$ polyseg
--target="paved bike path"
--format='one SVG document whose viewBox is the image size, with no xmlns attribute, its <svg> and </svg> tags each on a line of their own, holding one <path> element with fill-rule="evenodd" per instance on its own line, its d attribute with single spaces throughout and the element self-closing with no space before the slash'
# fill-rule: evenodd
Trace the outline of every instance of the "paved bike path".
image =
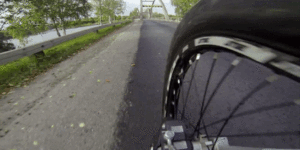
<svg viewBox="0 0 300 150">
<path fill-rule="evenodd" d="M 0 150 L 7 150 L 12 149 L 25 150 L 104 150 L 109 148 L 114 139 L 113 134 L 115 130 L 115 125 L 118 119 L 117 114 L 120 105 L 123 101 L 123 97 L 127 83 L 127 79 L 137 50 L 140 33 L 140 29 L 142 22 L 135 22 L 113 33 L 91 46 L 87 49 L 55 66 L 44 74 L 39 76 L 27 87 L 15 89 L 14 93 L 9 95 L 5 98 L 0 100 Z"/>
<path fill-rule="evenodd" d="M 137 150 L 144 150 L 148 149 L 153 137 L 157 132 L 161 123 L 161 114 L 163 80 L 169 46 L 178 23 L 160 22 L 145 20 L 141 28 L 138 49 L 135 59 L 135 66 L 131 72 L 126 94 L 124 98 L 126 102 L 130 107 L 124 109 L 120 120 L 117 133 L 120 142 L 112 147 L 112 149 Z"/>
</svg>

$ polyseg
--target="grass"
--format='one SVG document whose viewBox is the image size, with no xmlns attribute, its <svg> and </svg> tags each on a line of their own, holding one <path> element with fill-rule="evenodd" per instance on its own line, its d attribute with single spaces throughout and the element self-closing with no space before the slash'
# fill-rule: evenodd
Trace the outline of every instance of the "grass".
<svg viewBox="0 0 300 150">
<path fill-rule="evenodd" d="M 28 57 L 24 57 L 20 59 L 13 62 L 8 63 L 4 65 L 0 65 L 0 97 L 9 93 L 13 88 L 18 87 L 26 86 L 30 82 L 38 75 L 45 72 L 56 64 L 68 58 L 68 56 L 74 55 L 81 50 L 85 48 L 92 43 L 97 41 L 108 34 L 130 23 L 131 22 L 126 22 L 126 23 L 101 29 L 96 33 L 90 33 L 69 41 L 60 44 L 54 47 L 44 50 L 45 56 L 37 57 L 34 55 Z"/>
<path fill-rule="evenodd" d="M 73 28 L 82 27 L 94 25 L 99 25 L 99 22 L 95 22 L 97 23 L 91 23 L 81 24 L 73 26 L 67 27 L 69 28 Z M 108 21 L 102 21 L 102 24 L 107 24 L 110 22 Z M 119 22 L 124 20 L 116 20 L 116 22 Z"/>
<path fill-rule="evenodd" d="M 94 23 L 84 23 L 75 25 L 71 25 L 67 27 L 68 29 L 71 28 L 83 27 L 88 26 L 94 25 L 98 25 L 100 23 L 97 21 Z M 108 21 L 102 21 L 102 24 L 107 24 L 110 22 Z M 118 22 L 123 21 L 125 20 L 115 20 L 115 22 Z M 62 29 L 61 26 L 60 29 Z"/>
<path fill-rule="evenodd" d="M 85 24 L 81 24 L 74 26 L 68 27 L 70 28 L 83 27 L 88 26 L 95 25 L 95 23 L 87 23 Z"/>
<path fill-rule="evenodd" d="M 86 23 L 84 24 L 72 25 L 67 27 L 67 29 L 74 28 L 82 27 L 94 25 L 97 25 L 97 23 Z M 62 27 L 59 27 L 59 29 L 62 29 Z"/>
</svg>

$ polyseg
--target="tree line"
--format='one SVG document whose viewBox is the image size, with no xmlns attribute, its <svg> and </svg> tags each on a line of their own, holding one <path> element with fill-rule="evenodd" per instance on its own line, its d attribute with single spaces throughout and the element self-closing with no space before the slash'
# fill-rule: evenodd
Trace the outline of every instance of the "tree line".
<svg viewBox="0 0 300 150">
<path fill-rule="evenodd" d="M 171 0 L 171 3 L 174 7 L 175 5 L 175 10 L 176 16 L 170 15 L 168 16 L 171 17 L 175 18 L 178 17 L 183 17 L 193 6 L 199 2 L 199 0 Z M 136 8 L 130 13 L 130 17 L 136 18 L 140 15 L 139 10 L 140 9 Z M 152 17 L 156 18 L 160 18 L 165 16 L 164 15 L 160 13 L 154 12 L 152 13 Z M 145 12 L 147 12 L 149 8 L 144 11 Z"/>
<path fill-rule="evenodd" d="M 178 17 L 183 17 L 193 6 L 199 2 L 199 0 L 171 0 L 171 4 L 176 7 L 175 10 L 176 15 L 180 16 Z"/>
<path fill-rule="evenodd" d="M 8 35 L 15 39 L 17 39 L 21 42 L 25 43 L 28 36 L 32 34 L 37 34 L 49 30 L 49 28 L 54 28 L 59 38 L 62 34 L 66 36 L 66 30 L 72 22 L 77 22 L 85 19 L 86 20 L 90 18 L 91 14 L 95 12 L 96 17 L 99 18 L 95 20 L 101 24 L 102 20 L 107 18 L 110 20 L 116 19 L 116 16 L 124 13 L 125 8 L 127 4 L 122 0 L 93 0 L 91 3 L 87 0 L 2 0 L 0 3 L 0 31 L 3 30 L 0 33 L 0 51 L 6 49 L 7 45 L 3 40 L 1 33 Z M 3 33 L 5 25 L 9 25 Z M 62 29 L 62 33 L 58 30 Z"/>
<path fill-rule="evenodd" d="M 94 4 L 94 9 L 96 10 L 96 14 L 99 19 L 100 24 L 102 24 L 103 15 L 104 16 L 108 16 L 110 19 L 113 16 L 123 14 L 126 8 L 126 3 L 122 0 L 93 0 Z"/>
</svg>

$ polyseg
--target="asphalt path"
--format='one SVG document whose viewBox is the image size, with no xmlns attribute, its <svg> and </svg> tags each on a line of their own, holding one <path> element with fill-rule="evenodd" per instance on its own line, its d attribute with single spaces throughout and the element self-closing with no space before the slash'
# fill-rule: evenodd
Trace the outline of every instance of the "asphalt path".
<svg viewBox="0 0 300 150">
<path fill-rule="evenodd" d="M 168 52 L 171 40 L 177 26 L 177 23 L 164 22 L 160 22 L 145 20 L 140 30 L 140 36 L 137 53 L 135 57 L 135 66 L 132 70 L 129 76 L 130 78 L 127 88 L 127 92 L 124 98 L 129 105 L 125 112 L 120 121 L 118 125 L 119 130 L 117 134 L 121 141 L 117 147 L 113 147 L 113 149 L 136 150 L 143 150 L 148 149 L 153 137 L 157 132 L 161 123 L 161 114 L 163 81 L 166 62 Z"/>
<path fill-rule="evenodd" d="M 14 149 L 23 150 L 56 150 L 60 149 L 71 150 L 76 150 L 91 149 L 89 150 L 109 149 L 110 145 L 114 142 L 114 136 L 115 126 L 118 119 L 117 113 L 122 102 L 127 84 L 127 79 L 131 69 L 133 68 L 132 64 L 137 50 L 142 22 L 137 21 L 108 35 L 97 42 L 66 60 L 54 66 L 43 74 L 37 76 L 35 80 L 25 87 L 16 88 L 9 94 L 0 100 L 0 150 Z"/>
</svg>

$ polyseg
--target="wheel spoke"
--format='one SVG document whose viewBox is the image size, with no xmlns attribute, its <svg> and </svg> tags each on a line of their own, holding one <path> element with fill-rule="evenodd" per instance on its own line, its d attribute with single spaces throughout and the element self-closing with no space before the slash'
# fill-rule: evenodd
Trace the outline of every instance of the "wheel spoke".
<svg viewBox="0 0 300 150">
<path fill-rule="evenodd" d="M 209 85 L 210 80 L 212 73 L 213 70 L 215 66 L 216 61 L 218 57 L 218 53 L 215 53 L 214 58 L 209 74 L 208 79 L 206 83 L 204 94 L 202 100 L 201 108 L 200 113 L 200 119 L 199 119 L 200 121 L 198 126 L 198 122 L 196 126 L 198 128 L 197 133 L 199 135 L 200 122 L 201 122 L 203 114 L 203 110 L 205 102 L 206 95 Z M 197 88 L 196 91 L 198 91 Z"/>
<path fill-rule="evenodd" d="M 235 106 L 233 110 L 227 118 L 223 124 L 217 136 L 216 140 L 213 145 L 213 148 L 211 149 L 214 149 L 216 143 L 223 130 L 227 124 L 229 120 L 233 117 L 234 113 L 238 110 L 240 106 L 244 104 L 252 95 L 259 91 L 263 88 L 270 84 L 272 82 L 278 79 L 278 77 L 276 76 L 272 76 L 270 77 L 269 77 L 265 80 L 262 82 L 256 87 L 248 94 Z"/>
<path fill-rule="evenodd" d="M 183 83 L 183 80 L 181 80 L 181 90 L 180 90 L 181 92 L 180 95 L 182 98 L 184 102 L 184 83 Z M 182 118 L 182 115 L 183 115 L 182 112 L 179 109 L 177 109 L 178 112 L 180 112 L 181 115 L 181 118 Z M 178 115 L 177 114 L 175 114 L 177 119 L 178 118 Z M 176 107 L 178 107 L 178 104 L 177 105 Z M 178 102 L 177 102 L 178 103 Z M 183 117 L 184 117 L 184 116 Z"/>
<path fill-rule="evenodd" d="M 237 65 L 241 60 L 240 58 L 236 58 L 232 63 L 232 64 L 225 74 L 223 76 L 217 85 L 212 94 L 209 98 L 207 103 L 204 108 L 202 112 L 202 114 L 199 119 L 196 126 L 200 126 L 200 123 L 203 118 L 204 115 L 208 107 L 212 100 L 212 99 L 216 93 L 216 92 L 220 87 L 224 81 L 227 77 Z M 199 132 L 198 130 L 197 132 Z"/>
<path fill-rule="evenodd" d="M 261 107 L 256 109 L 243 112 L 233 116 L 232 117 L 231 119 L 244 116 L 247 115 L 249 115 L 265 111 L 276 109 L 287 107 L 295 105 L 295 103 L 293 102 L 285 102 L 287 103 L 282 103 L 270 106 Z M 212 126 L 214 125 L 225 121 L 226 119 L 227 118 L 223 118 L 219 120 L 211 123 L 205 126 L 208 127 Z M 201 127 L 200 130 L 204 129 L 205 128 Z"/>
<path fill-rule="evenodd" d="M 205 120 L 201 121 L 203 125 L 203 129 L 204 128 L 207 139 L 210 140 L 208 132 L 204 121 Z"/>
<path fill-rule="evenodd" d="M 204 120 L 203 119 L 202 123 L 205 131 L 206 137 L 208 140 L 209 141 L 210 141 L 210 137 L 207 130 Z M 210 150 L 209 146 L 207 146 L 207 149 Z"/>
<path fill-rule="evenodd" d="M 191 86 L 193 82 L 192 82 L 194 78 L 195 71 L 197 67 L 199 61 L 197 59 L 197 61 L 194 67 L 192 74 L 191 82 L 190 82 L 186 97 L 184 100 L 184 102 L 182 114 L 183 116 L 185 114 L 185 110 L 188 99 L 189 94 L 191 87 Z M 182 120 L 182 117 L 181 118 Z"/>
<path fill-rule="evenodd" d="M 188 119 L 184 116 L 183 115 L 184 118 L 183 119 L 187 120 L 190 126 L 194 129 L 197 128 L 188 120 L 190 119 Z M 177 111 L 181 114 L 183 113 L 179 110 Z"/>
</svg>

